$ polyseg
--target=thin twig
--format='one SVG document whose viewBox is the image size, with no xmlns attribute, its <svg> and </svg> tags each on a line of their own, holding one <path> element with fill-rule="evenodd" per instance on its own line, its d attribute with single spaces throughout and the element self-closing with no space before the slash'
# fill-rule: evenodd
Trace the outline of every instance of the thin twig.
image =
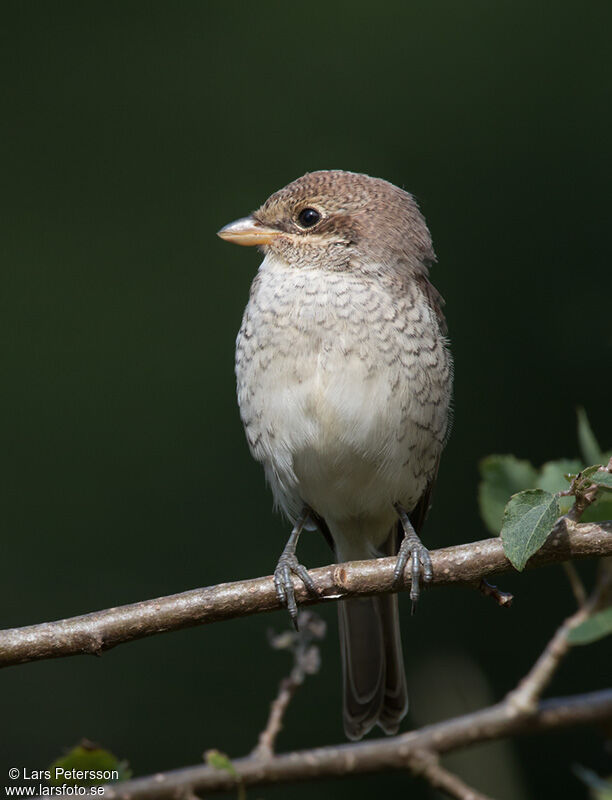
<svg viewBox="0 0 612 800">
<path fill-rule="evenodd" d="M 0 666 L 79 654 L 99 654 L 121 643 L 173 630 L 280 609 L 272 576 L 214 586 L 109 609 L 63 620 L 0 631 Z M 309 571 L 318 591 L 318 597 L 311 596 L 301 583 L 296 581 L 296 598 L 302 606 L 348 597 L 380 594 L 392 592 L 395 558 L 380 559 L 331 565 Z M 461 585 L 474 587 L 482 578 L 514 569 L 504 554 L 501 540 L 497 537 L 431 552 L 434 585 Z M 528 568 L 574 559 L 612 555 L 612 522 L 577 524 L 564 517 L 557 525 L 544 546 L 529 560 Z M 401 590 L 409 589 L 411 579 L 407 575 Z"/>
<path fill-rule="evenodd" d="M 483 578 L 479 581 L 478 586 L 479 591 L 485 596 L 490 597 L 496 602 L 498 606 L 509 608 L 513 603 L 514 597 L 512 593 L 506 592 L 501 590 L 496 586 L 490 583 Z"/>
<path fill-rule="evenodd" d="M 437 755 L 429 750 L 422 753 L 416 754 L 409 759 L 409 764 L 413 775 L 424 777 L 433 788 L 438 789 L 458 800 L 492 800 L 492 799 L 471 787 L 441 765 Z"/>
<path fill-rule="evenodd" d="M 566 620 L 559 628 L 527 675 L 523 678 L 519 684 L 508 696 L 508 701 L 520 713 L 529 712 L 536 704 L 543 690 L 552 678 L 562 659 L 566 655 L 570 648 L 567 637 L 570 631 L 582 622 L 588 617 L 587 607 L 582 607 Z"/>
<path fill-rule="evenodd" d="M 558 492 L 558 497 L 571 496 L 575 498 L 574 504 L 565 516 L 577 524 L 586 510 L 597 498 L 600 491 L 600 487 L 583 476 L 583 472 L 579 472 L 572 480 L 570 487 L 566 490 Z M 612 472 L 612 460 L 611 458 L 607 466 L 601 466 L 598 471 Z"/>
<path fill-rule="evenodd" d="M 294 666 L 289 676 L 282 680 L 276 698 L 272 701 L 266 726 L 259 736 L 258 743 L 252 754 L 254 758 L 268 759 L 274 755 L 274 747 L 276 739 L 282 727 L 282 722 L 287 708 L 297 689 L 303 681 L 303 677 Z"/>
<path fill-rule="evenodd" d="M 586 590 L 578 572 L 572 561 L 565 562 L 561 562 L 568 579 L 577 604 L 579 609 L 585 605 L 587 598 Z"/>
<path fill-rule="evenodd" d="M 574 504 L 566 516 L 575 523 L 579 522 L 584 512 L 595 500 L 599 492 L 599 487 L 595 484 L 585 483 L 581 472 L 572 479 L 569 489 L 558 493 L 558 497 L 574 495 L 575 500 Z M 579 608 L 583 607 L 587 601 L 587 594 L 583 583 L 572 561 L 567 561 L 562 565 L 570 583 L 571 588 Z M 612 457 L 607 466 L 599 468 L 604 471 L 612 472 Z"/>
<path fill-rule="evenodd" d="M 256 758 L 268 759 L 274 755 L 276 739 L 281 730 L 285 713 L 296 691 L 303 684 L 306 675 L 318 673 L 320 665 L 320 652 L 316 642 L 322 640 L 325 634 L 326 622 L 313 612 L 301 610 L 298 616 L 298 629 L 271 636 L 271 646 L 275 649 L 290 649 L 293 654 L 293 665 L 289 676 L 283 679 L 280 684 L 278 694 L 272 702 L 266 726 L 260 734 L 257 745 L 252 754 Z"/>
<path fill-rule="evenodd" d="M 568 652 L 571 646 L 568 640 L 569 633 L 597 610 L 601 600 L 606 594 L 612 583 L 612 571 L 601 571 L 594 590 L 586 602 L 560 626 L 530 671 L 521 681 L 514 691 L 509 693 L 507 701 L 520 712 L 528 711 L 534 708 L 544 689 L 550 682 L 561 661 Z"/>
</svg>

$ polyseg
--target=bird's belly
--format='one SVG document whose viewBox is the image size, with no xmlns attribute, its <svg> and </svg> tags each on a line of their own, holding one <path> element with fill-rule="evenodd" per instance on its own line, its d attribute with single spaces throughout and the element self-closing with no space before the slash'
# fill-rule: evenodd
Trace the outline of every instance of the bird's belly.
<svg viewBox="0 0 612 800">
<path fill-rule="evenodd" d="M 398 433 L 406 427 L 405 411 L 399 398 L 391 393 L 389 376 L 378 372 L 366 375 L 362 362 L 349 360 L 338 365 L 337 370 L 316 373 L 306 400 L 305 411 L 311 423 L 310 433 L 294 452 L 294 468 L 304 500 L 327 517 L 340 520 L 343 516 L 376 515 L 399 498 L 403 455 Z"/>
<path fill-rule="evenodd" d="M 412 508 L 425 488 L 437 456 L 429 457 L 436 444 L 425 423 L 419 428 L 422 415 L 408 381 L 400 378 L 398 367 L 373 367 L 358 356 L 324 351 L 315 354 L 284 358 L 278 356 L 266 370 L 248 378 L 250 389 L 249 406 L 258 408 L 256 418 L 247 429 L 253 453 L 264 465 L 278 503 L 294 516 L 304 502 L 326 518 L 337 520 L 359 517 L 393 516 L 393 502 L 401 502 L 408 508 Z"/>
</svg>

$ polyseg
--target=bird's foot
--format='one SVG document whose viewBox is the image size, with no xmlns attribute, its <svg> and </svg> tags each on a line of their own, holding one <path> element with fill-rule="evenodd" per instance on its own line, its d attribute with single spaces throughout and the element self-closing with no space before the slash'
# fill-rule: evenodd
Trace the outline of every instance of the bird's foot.
<svg viewBox="0 0 612 800">
<path fill-rule="evenodd" d="M 295 590 L 291 576 L 295 574 L 312 594 L 317 595 L 317 589 L 306 568 L 299 562 L 295 553 L 298 539 L 301 532 L 308 519 L 308 509 L 304 509 L 303 513 L 295 525 L 283 552 L 278 561 L 273 577 L 277 596 L 281 604 L 286 606 L 296 630 L 298 629 L 298 610 L 295 595 Z"/>
<path fill-rule="evenodd" d="M 279 559 L 274 574 L 274 582 L 278 599 L 281 604 L 286 606 L 292 620 L 294 627 L 298 629 L 297 619 L 298 615 L 298 611 L 295 596 L 295 590 L 292 579 L 292 574 L 297 576 L 304 584 L 309 591 L 315 594 L 317 593 L 316 587 L 306 568 L 299 562 L 296 555 L 291 553 L 288 554 L 284 552 Z"/>
<path fill-rule="evenodd" d="M 410 558 L 410 568 L 411 582 L 410 595 L 413 613 L 420 594 L 421 577 L 425 583 L 431 582 L 433 575 L 433 570 L 431 558 L 428 550 L 422 543 L 412 525 L 406 512 L 398 502 L 395 506 L 400 518 L 404 532 L 404 538 L 400 545 L 396 565 L 394 571 L 393 585 L 395 589 L 402 585 L 405 568 Z"/>
</svg>

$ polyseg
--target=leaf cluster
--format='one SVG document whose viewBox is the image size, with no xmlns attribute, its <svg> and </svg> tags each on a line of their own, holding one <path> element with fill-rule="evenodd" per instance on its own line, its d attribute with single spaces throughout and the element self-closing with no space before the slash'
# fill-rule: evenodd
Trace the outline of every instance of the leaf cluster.
<svg viewBox="0 0 612 800">
<path fill-rule="evenodd" d="M 113 753 L 88 740 L 83 740 L 64 755 L 53 762 L 50 769 L 52 776 L 56 776 L 56 768 L 61 768 L 67 772 L 70 771 L 90 773 L 98 771 L 117 771 L 119 781 L 127 780 L 133 775 L 127 761 L 118 759 Z M 57 778 L 53 777 L 48 781 L 52 785 L 87 786 L 99 785 L 108 782 L 103 780 L 89 779 L 66 778 L 62 776 Z"/>
<path fill-rule="evenodd" d="M 478 491 L 478 498 L 481 515 L 488 530 L 496 536 L 501 530 L 505 511 L 509 497 L 523 491 L 538 489 L 549 494 L 557 494 L 568 489 L 568 485 L 578 474 L 605 488 L 612 488 L 612 474 L 598 471 L 601 465 L 607 464 L 612 454 L 612 450 L 603 453 L 594 435 L 584 409 L 578 409 L 578 436 L 581 458 L 564 458 L 550 461 L 537 468 L 527 460 L 520 459 L 513 455 L 491 455 L 483 459 L 479 464 L 481 480 Z M 612 518 L 612 495 L 602 493 L 583 515 L 582 520 L 586 522 L 595 522 Z M 559 514 L 566 514 L 574 503 L 573 496 L 559 496 Z"/>
<path fill-rule="evenodd" d="M 612 518 L 612 473 L 608 467 L 612 453 L 602 451 L 592 430 L 584 409 L 578 409 L 578 440 L 582 458 L 549 461 L 538 469 L 528 461 L 519 459 L 512 455 L 491 455 L 480 462 L 479 506 L 485 524 L 492 533 L 500 533 L 505 554 L 516 569 L 522 571 L 531 557 L 543 546 L 559 518 L 572 510 L 573 519 L 596 522 Z M 574 645 L 591 643 L 612 632 L 612 608 L 607 608 L 592 616 L 572 631 L 568 640 Z"/>
</svg>

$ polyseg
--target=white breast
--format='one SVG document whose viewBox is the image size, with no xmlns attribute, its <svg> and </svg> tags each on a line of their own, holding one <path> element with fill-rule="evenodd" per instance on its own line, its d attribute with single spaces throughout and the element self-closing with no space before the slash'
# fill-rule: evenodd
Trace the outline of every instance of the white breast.
<svg viewBox="0 0 612 800">
<path fill-rule="evenodd" d="M 428 343 L 437 357 L 445 350 L 441 339 L 439 353 L 433 338 L 439 332 L 427 304 L 409 297 L 399 305 L 381 288 L 351 274 L 294 269 L 279 260 L 267 257 L 260 268 L 237 341 L 236 368 L 240 409 L 252 453 L 263 464 L 277 503 L 294 519 L 306 502 L 330 522 L 351 518 L 393 518 L 392 503 L 398 500 L 411 509 L 424 489 L 440 452 L 444 435 L 446 411 L 427 402 L 434 375 L 419 351 Z"/>
</svg>

